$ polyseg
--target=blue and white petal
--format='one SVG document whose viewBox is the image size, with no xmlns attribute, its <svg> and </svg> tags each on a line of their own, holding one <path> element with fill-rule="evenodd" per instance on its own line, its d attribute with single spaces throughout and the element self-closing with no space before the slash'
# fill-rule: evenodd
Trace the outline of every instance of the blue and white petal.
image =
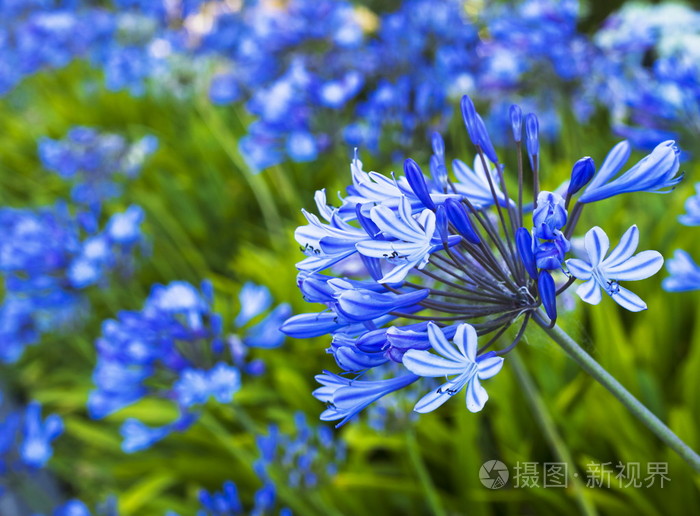
<svg viewBox="0 0 700 516">
<path fill-rule="evenodd" d="M 646 303 L 637 295 L 623 287 L 618 286 L 613 294 L 611 294 L 612 299 L 618 303 L 619 305 L 628 310 L 634 312 L 642 311 L 647 309 Z"/>
<path fill-rule="evenodd" d="M 603 264 L 605 273 L 608 277 L 613 278 L 617 281 L 636 281 L 645 279 L 650 277 L 657 273 L 663 266 L 664 260 L 661 253 L 651 250 L 641 252 L 636 255 L 617 265 L 612 267 L 606 265 L 607 259 Z"/>
<path fill-rule="evenodd" d="M 600 286 L 595 278 L 591 278 L 577 288 L 576 293 L 584 302 L 591 304 L 596 305 L 600 303 L 602 299 L 602 295 L 600 290 Z"/>
<path fill-rule="evenodd" d="M 574 258 L 566 261 L 567 268 L 572 275 L 579 280 L 586 281 L 590 279 L 592 274 L 592 269 L 590 265 L 584 261 L 579 259 Z"/>
<path fill-rule="evenodd" d="M 404 354 L 402 363 L 407 369 L 413 373 L 423 377 L 438 377 L 450 375 L 461 374 L 465 369 L 465 363 L 453 361 L 439 356 L 424 350 L 409 350 Z"/>
<path fill-rule="evenodd" d="M 478 377 L 473 377 L 467 387 L 466 398 L 466 405 L 468 410 L 473 413 L 481 411 L 489 397 L 486 391 L 481 384 Z"/>
<path fill-rule="evenodd" d="M 588 254 L 591 267 L 595 267 L 601 263 L 609 248 L 609 240 L 605 232 L 601 228 L 596 226 L 587 232 L 584 239 L 585 248 Z"/>
<path fill-rule="evenodd" d="M 639 242 L 639 231 L 636 225 L 633 225 L 624 233 L 616 247 L 605 260 L 605 266 L 608 268 L 614 267 L 622 263 L 632 257 L 638 246 Z"/>
</svg>

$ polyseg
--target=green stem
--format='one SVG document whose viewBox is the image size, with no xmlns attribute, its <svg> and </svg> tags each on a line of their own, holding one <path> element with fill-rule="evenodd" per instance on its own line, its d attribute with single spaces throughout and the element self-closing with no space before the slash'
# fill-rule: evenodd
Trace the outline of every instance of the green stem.
<svg viewBox="0 0 700 516">
<path fill-rule="evenodd" d="M 549 329 L 541 317 L 534 318 L 549 336 L 563 348 L 582 368 L 607 389 L 629 410 L 658 437 L 671 448 L 693 468 L 696 472 L 700 474 L 700 456 L 694 451 L 655 415 L 638 400 L 570 337 L 567 333 L 557 326 Z"/>
<path fill-rule="evenodd" d="M 571 454 L 558 432 L 554 422 L 532 378 L 516 349 L 509 356 L 509 363 L 515 374 L 523 390 L 526 399 L 543 433 L 558 461 L 567 464 L 574 464 Z M 597 512 L 593 504 L 587 495 L 582 482 L 578 477 L 574 475 L 574 471 L 567 468 L 567 472 L 577 504 L 582 514 L 589 516 L 596 516 Z"/>
<path fill-rule="evenodd" d="M 237 168 L 247 183 L 261 210 L 272 243 L 276 246 L 278 241 L 275 237 L 279 235 L 283 227 L 282 222 L 273 193 L 260 175 L 250 170 L 234 143 L 236 136 L 229 131 L 225 125 L 218 120 L 210 107 L 202 107 L 197 104 L 196 109 L 202 120 L 229 158 Z"/>
<path fill-rule="evenodd" d="M 429 473 L 422 459 L 416 437 L 413 431 L 409 430 L 406 434 L 407 451 L 417 473 L 429 506 L 433 515 L 440 516 L 446 516 L 446 513 L 440 502 L 440 498 L 433 484 Z"/>
</svg>

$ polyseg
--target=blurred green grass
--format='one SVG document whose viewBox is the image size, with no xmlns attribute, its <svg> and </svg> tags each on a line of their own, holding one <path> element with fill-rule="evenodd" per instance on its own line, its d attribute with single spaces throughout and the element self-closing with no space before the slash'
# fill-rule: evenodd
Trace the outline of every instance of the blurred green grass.
<svg viewBox="0 0 700 516">
<path fill-rule="evenodd" d="M 268 374 L 247 381 L 232 407 L 209 407 L 206 418 L 186 433 L 173 436 L 150 450 L 129 456 L 120 452 L 118 426 L 126 418 L 137 414 L 149 423 L 165 423 L 174 417 L 170 409 L 154 401 L 141 403 L 103 421 L 89 421 L 84 408 L 95 358 L 92 343 L 99 334 L 101 321 L 124 309 L 139 309 L 153 282 L 213 280 L 218 308 L 229 322 L 237 309 L 236 292 L 247 279 L 269 286 L 278 301 L 289 301 L 297 312 L 308 311 L 296 288 L 294 263 L 302 256 L 293 238 L 301 207 L 313 208 L 313 191 L 326 186 L 330 198 L 350 181 L 348 161 L 340 151 L 311 164 L 285 164 L 254 176 L 235 150 L 247 120 L 241 109 L 212 107 L 203 97 L 187 103 L 163 96 L 136 98 L 103 90 L 97 77 L 80 63 L 56 73 L 36 75 L 0 103 L 0 200 L 4 206 L 41 206 L 67 194 L 67 187 L 40 167 L 35 144 L 40 136 L 61 137 L 73 125 L 88 125 L 136 138 L 148 132 L 159 137 L 160 148 L 122 198 L 107 208 L 111 212 L 132 203 L 143 205 L 153 250 L 132 280 L 92 294 L 93 314 L 83 326 L 63 335 L 50 335 L 7 372 L 9 381 L 28 397 L 35 397 L 66 418 L 67 434 L 58 441 L 52 466 L 67 493 L 95 503 L 117 492 L 124 516 L 162 514 L 168 509 L 193 515 L 198 487 L 217 488 L 225 479 L 235 480 L 248 502 L 259 483 L 250 467 L 255 455 L 253 431 L 263 432 L 270 421 L 292 430 L 291 413 L 302 409 L 313 421 L 324 407 L 310 396 L 314 374 L 325 368 L 334 369 L 325 338 L 289 342 L 279 350 L 257 352 L 267 362 Z M 488 385 L 490 402 L 479 416 L 468 413 L 459 397 L 436 412 L 377 433 L 361 421 L 349 424 L 338 432 L 352 447 L 348 462 L 334 481 L 310 493 L 287 490 L 280 495 L 299 514 L 459 514 L 480 515 L 523 514 L 553 515 L 578 513 L 572 489 L 534 488 L 488 490 L 479 483 L 478 470 L 486 460 L 499 459 L 513 469 L 517 462 L 558 462 L 550 445 L 543 436 L 513 371 L 508 367 Z M 663 488 L 584 489 L 600 514 L 678 515 L 700 505 L 699 477 L 632 417 L 611 395 L 584 374 L 544 334 L 532 328 L 518 349 L 581 476 L 589 463 L 641 462 L 668 462 L 670 482 Z M 699 294 L 666 294 L 660 289 L 662 274 L 634 286 L 650 307 L 642 314 L 624 313 L 607 297 L 598 308 L 581 305 L 560 317 L 561 325 L 584 345 L 603 365 L 694 448 L 700 447 L 696 376 L 700 368 Z M 691 190 L 697 165 L 686 163 L 687 180 L 671 195 L 628 194 L 585 209 L 577 234 L 594 225 L 601 225 L 614 241 L 634 222 L 642 230 L 641 248 L 658 250 L 668 257 L 679 246 L 700 258 L 699 229 L 680 227 L 675 220 Z M 599 119 L 587 128 L 568 123 L 561 143 L 543 148 L 543 186 L 552 189 L 566 179 L 573 161 L 588 153 L 599 163 L 614 140 Z M 459 116 L 454 119 L 447 137 L 448 155 L 469 161 L 471 153 Z M 386 172 L 401 167 L 364 156 L 366 168 Z M 415 155 L 424 159 L 429 148 L 427 142 Z"/>
</svg>

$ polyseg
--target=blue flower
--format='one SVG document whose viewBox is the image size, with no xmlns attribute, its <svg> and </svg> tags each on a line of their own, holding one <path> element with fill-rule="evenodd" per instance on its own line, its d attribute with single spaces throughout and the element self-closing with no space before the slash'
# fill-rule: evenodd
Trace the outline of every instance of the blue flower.
<svg viewBox="0 0 700 516">
<path fill-rule="evenodd" d="M 600 168 L 584 192 L 579 198 L 579 202 L 588 203 L 605 199 L 623 193 L 644 191 L 658 193 L 667 193 L 682 180 L 683 175 L 676 176 L 679 169 L 679 156 L 680 152 L 674 141 L 670 140 L 658 144 L 654 150 L 627 171 L 615 177 L 630 157 L 630 146 L 628 142 L 624 141 L 616 145 L 610 152 Z"/>
<path fill-rule="evenodd" d="M 91 516 L 92 514 L 88 507 L 80 500 L 74 499 L 67 502 L 59 507 L 53 512 L 53 516 Z"/>
<path fill-rule="evenodd" d="M 304 414 L 298 411 L 294 416 L 294 430 L 289 433 L 283 432 L 275 425 L 270 425 L 267 435 L 257 436 L 256 441 L 260 457 L 254 464 L 254 469 L 264 483 L 273 482 L 275 477 L 282 471 L 290 487 L 296 490 L 315 489 L 320 481 L 333 476 L 346 457 L 346 444 L 341 440 L 335 439 L 333 433 L 328 427 L 309 424 Z"/>
<path fill-rule="evenodd" d="M 243 302 L 253 302 L 254 306 L 246 307 L 238 319 L 242 326 L 233 325 L 238 333 L 225 335 L 223 318 L 213 310 L 213 295 L 211 283 L 203 282 L 200 290 L 186 282 L 176 281 L 166 285 L 154 285 L 141 311 L 120 312 L 117 319 L 103 322 L 101 337 L 96 342 L 98 360 L 93 376 L 95 387 L 88 400 L 88 412 L 92 418 L 102 418 L 146 397 L 166 398 L 174 403 L 180 414 L 176 421 L 155 429 L 134 418 L 122 427 L 124 450 L 130 452 L 145 449 L 173 432 L 184 430 L 198 419 L 202 406 L 211 401 L 222 404 L 230 403 L 241 387 L 241 373 L 259 373 L 264 369 L 259 359 L 251 360 L 248 355 L 251 347 L 273 347 L 281 344 L 283 336 L 277 328 L 289 314 L 289 307 L 281 304 L 255 325 L 248 325 L 251 318 L 269 309 L 271 302 L 267 290 L 248 283 L 240 296 Z"/>
<path fill-rule="evenodd" d="M 153 428 L 146 425 L 139 420 L 132 418 L 128 418 L 123 424 L 120 431 L 123 438 L 122 448 L 126 453 L 131 453 L 149 448 L 155 443 L 166 437 L 170 432 L 170 427 L 165 427 Z"/>
<path fill-rule="evenodd" d="M 111 496 L 103 503 L 99 504 L 96 508 L 96 512 L 92 512 L 85 503 L 78 499 L 72 499 L 55 509 L 51 516 L 94 516 L 118 516 L 118 510 L 116 498 Z"/>
<path fill-rule="evenodd" d="M 71 129 L 64 140 L 55 140 L 43 137 L 39 142 L 39 155 L 45 168 L 54 172 L 73 184 L 72 197 L 74 201 L 92 207 L 99 206 L 102 202 L 119 194 L 122 187 L 119 176 L 129 179 L 137 175 L 149 155 L 157 149 L 157 139 L 149 135 L 132 144 L 128 143 L 121 135 L 99 132 L 93 128 L 78 126 Z"/>
<path fill-rule="evenodd" d="M 539 193 L 536 207 L 533 213 L 533 229 L 535 236 L 541 239 L 555 239 L 561 234 L 560 230 L 564 227 L 567 221 L 567 211 L 564 205 L 564 199 L 556 193 L 544 191 Z"/>
<path fill-rule="evenodd" d="M 419 376 L 412 374 L 407 374 L 386 380 L 369 381 L 348 379 L 329 372 L 316 376 L 316 380 L 322 385 L 313 392 L 314 397 L 327 404 L 327 408 L 321 415 L 321 421 L 333 421 L 341 419 L 340 426 L 344 424 L 366 407 L 377 400 L 418 380 Z"/>
<path fill-rule="evenodd" d="M 670 276 L 664 279 L 662 283 L 664 290 L 671 292 L 680 292 L 696 290 L 700 289 L 700 267 L 696 264 L 688 253 L 682 250 L 676 250 L 672 259 L 666 260 L 666 267 Z"/>
<path fill-rule="evenodd" d="M 41 405 L 36 401 L 31 401 L 26 407 L 16 410 L 3 409 L 3 419 L 0 423 L 0 492 L 2 492 L 3 473 L 11 466 L 12 471 L 19 473 L 24 470 L 33 471 L 44 467 L 53 454 L 52 442 L 63 433 L 64 427 L 61 417 L 56 414 L 51 414 L 42 420 Z M 0 404 L 4 400 L 0 392 Z"/>
<path fill-rule="evenodd" d="M 696 195 L 690 197 L 686 200 L 685 205 L 686 213 L 680 216 L 678 220 L 682 224 L 688 226 L 700 226 L 700 182 L 695 184 Z"/>
<path fill-rule="evenodd" d="M 404 160 L 404 176 L 366 173 L 356 158 L 351 161 L 352 182 L 336 207 L 327 204 L 325 191 L 318 191 L 315 199 L 320 217 L 304 212 L 309 224 L 298 228 L 295 235 L 307 257 L 298 264 L 298 285 L 306 301 L 325 305 L 321 312 L 300 314 L 287 319 L 280 330 L 299 339 L 331 334 L 329 351 L 344 374 L 320 374 L 316 380 L 323 385 L 313 393 L 328 406 L 320 418 L 344 423 L 371 404 L 417 381 L 421 377 L 455 376 L 441 388 L 430 392 L 416 407 L 418 412 L 429 411 L 466 386 L 469 407 L 475 410 L 487 399 L 478 382 L 503 362 L 499 357 L 517 346 L 532 318 L 542 325 L 546 314 L 552 327 L 557 321 L 557 298 L 573 284 L 552 271 L 567 273 L 565 262 L 583 204 L 574 202 L 571 217 L 566 209 L 572 199 L 539 188 L 543 165 L 539 157 L 540 135 L 533 113 L 524 118 L 537 198 L 535 203 L 524 202 L 523 162 L 517 159 L 517 196 L 508 191 L 507 168 L 500 163 L 472 100 L 463 100 L 465 125 L 477 151 L 473 170 L 456 159 L 453 163 L 454 176 L 449 180 L 443 140 L 433 135 L 429 171 L 411 159 Z M 567 261 L 572 275 L 591 281 L 578 289 L 585 301 L 600 301 L 599 283 L 622 305 L 639 310 L 645 307 L 638 298 L 618 285 L 616 280 L 641 279 L 657 271 L 662 261 L 658 253 L 648 252 L 632 257 L 638 237 L 635 227 L 608 259 L 594 254 L 588 263 L 574 259 Z M 651 167 L 677 169 L 676 149 L 663 143 L 646 161 L 606 185 L 625 155 L 625 145 L 617 146 L 587 190 L 606 197 L 606 188 L 613 184 L 615 192 L 632 191 L 649 179 L 637 177 Z M 470 339 L 460 334 L 461 355 L 436 348 L 435 325 L 439 325 L 444 339 L 451 338 L 464 324 L 470 324 Z M 575 165 L 577 188 L 583 187 L 594 169 L 591 159 L 582 159 Z M 510 344 L 497 351 L 488 351 L 519 320 L 519 329 Z M 494 334 L 478 353 L 465 345 L 476 346 L 476 336 Z M 517 107 L 507 131 L 522 129 Z M 525 219 L 533 204 L 532 234 Z M 656 177 L 652 190 L 666 181 Z"/>
<path fill-rule="evenodd" d="M 639 242 L 639 232 L 636 225 L 632 225 L 623 235 L 618 245 L 607 258 L 605 257 L 609 249 L 609 239 L 602 229 L 594 227 L 585 234 L 585 246 L 589 261 L 578 259 L 569 259 L 566 263 L 570 273 L 576 278 L 585 282 L 577 288 L 576 292 L 583 301 L 592 304 L 597 304 L 602 300 L 600 289 L 604 290 L 615 301 L 623 307 L 634 312 L 645 310 L 648 306 L 636 295 L 618 284 L 619 281 L 635 281 L 648 278 L 660 270 L 663 264 L 663 257 L 656 251 L 643 251 L 633 256 Z"/>
<path fill-rule="evenodd" d="M 474 412 L 480 411 L 488 399 L 488 395 L 480 383 L 481 380 L 489 379 L 499 372 L 502 367 L 504 359 L 491 352 L 477 356 L 477 334 L 473 327 L 467 324 L 459 324 L 453 340 L 455 347 L 450 344 L 439 327 L 432 323 L 428 323 L 428 331 L 431 347 L 438 355 L 425 351 L 410 349 L 403 355 L 403 365 L 414 374 L 424 377 L 456 376 L 429 393 L 416 403 L 414 410 L 420 413 L 431 412 L 440 406 L 466 386 L 466 405 L 469 411 Z"/>
<path fill-rule="evenodd" d="M 198 516 L 235 516 L 240 514 L 244 514 L 243 507 L 238 494 L 238 490 L 235 484 L 230 481 L 225 481 L 220 492 L 210 493 L 204 489 L 199 492 L 199 500 L 201 508 L 198 512 Z"/>
<path fill-rule="evenodd" d="M 245 325 L 252 319 L 259 315 L 268 309 L 272 303 L 272 297 L 269 291 L 266 287 L 256 285 L 251 282 L 247 282 L 241 289 L 239 295 L 239 300 L 241 308 L 235 320 L 235 324 L 240 327 Z"/>
<path fill-rule="evenodd" d="M 31 402 L 26 408 L 23 435 L 23 440 L 20 450 L 20 454 L 24 463 L 35 468 L 42 468 L 52 455 L 53 451 L 50 443 L 58 437 L 64 431 L 63 423 L 60 417 L 54 414 L 48 416 L 45 421 L 42 421 L 41 414 L 41 405 L 37 402 Z"/>
</svg>

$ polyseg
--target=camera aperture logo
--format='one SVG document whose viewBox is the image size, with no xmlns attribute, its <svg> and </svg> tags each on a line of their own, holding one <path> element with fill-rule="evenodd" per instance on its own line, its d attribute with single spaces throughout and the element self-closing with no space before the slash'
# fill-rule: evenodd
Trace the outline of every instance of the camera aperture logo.
<svg viewBox="0 0 700 516">
<path fill-rule="evenodd" d="M 479 473 L 480 482 L 487 488 L 492 489 L 499 489 L 505 486 L 509 477 L 509 470 L 505 464 L 497 460 L 491 460 L 484 463 L 481 467 Z"/>
</svg>

